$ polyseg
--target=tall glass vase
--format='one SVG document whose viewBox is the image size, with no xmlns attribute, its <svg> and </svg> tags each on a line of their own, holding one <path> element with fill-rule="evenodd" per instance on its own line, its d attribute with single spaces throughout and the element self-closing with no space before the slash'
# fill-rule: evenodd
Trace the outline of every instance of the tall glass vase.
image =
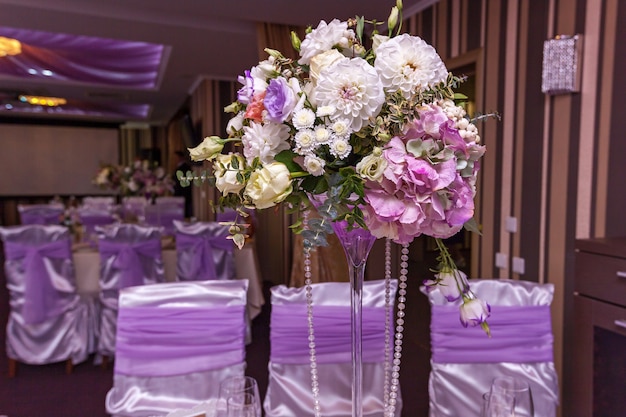
<svg viewBox="0 0 626 417">
<path fill-rule="evenodd" d="M 332 222 L 333 229 L 344 249 L 348 263 L 351 288 L 351 334 L 353 375 L 352 376 L 352 417 L 363 417 L 362 400 L 362 306 L 363 285 L 366 262 L 375 239 L 369 231 L 356 227 L 348 231 L 347 222 Z"/>
</svg>

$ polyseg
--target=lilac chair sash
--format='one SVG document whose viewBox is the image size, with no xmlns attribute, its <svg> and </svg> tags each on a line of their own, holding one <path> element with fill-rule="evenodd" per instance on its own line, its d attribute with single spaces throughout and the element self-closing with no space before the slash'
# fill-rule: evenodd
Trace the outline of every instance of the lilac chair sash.
<svg viewBox="0 0 626 417">
<path fill-rule="evenodd" d="M 434 363 L 492 363 L 507 362 L 518 363 L 549 362 L 553 361 L 553 339 L 549 306 L 492 306 L 491 316 L 489 320 L 492 335 L 489 339 L 480 327 L 466 328 L 460 325 L 458 306 L 433 305 L 431 327 L 432 359 Z"/>
<path fill-rule="evenodd" d="M 98 244 L 101 257 L 105 258 L 116 256 L 113 266 L 121 270 L 120 281 L 118 289 L 143 284 L 143 278 L 144 274 L 139 256 L 154 258 L 161 258 L 161 244 L 160 240 L 154 239 L 134 243 L 116 242 L 112 242 L 104 240 L 100 240 Z"/>
<path fill-rule="evenodd" d="M 210 280 L 219 279 L 215 262 L 213 255 L 213 251 L 218 250 L 232 252 L 234 248 L 233 240 L 227 239 L 226 235 L 214 236 L 210 236 L 206 234 L 193 235 L 177 233 L 176 240 L 177 250 L 191 250 L 193 254 L 189 268 L 190 275 L 199 280 Z"/>
<path fill-rule="evenodd" d="M 115 369 L 116 374 L 140 376 L 169 376 L 217 369 L 240 363 L 245 359 L 244 328 L 241 324 L 245 306 L 241 305 L 205 307 L 128 307 L 119 309 Z"/>
<path fill-rule="evenodd" d="M 270 334 L 271 348 L 270 361 L 274 363 L 293 364 L 302 364 L 310 362 L 306 305 L 273 305 L 272 310 Z M 321 305 L 313 307 L 313 315 L 316 343 L 317 363 L 340 363 L 351 362 L 351 337 L 350 310 L 349 306 L 328 306 Z M 384 360 L 384 346 L 385 308 L 363 307 L 363 327 L 362 334 L 364 362 L 380 362 Z"/>
<path fill-rule="evenodd" d="M 15 260 L 22 259 L 25 271 L 25 289 L 23 311 L 24 320 L 28 324 L 40 323 L 49 318 L 57 316 L 63 312 L 63 306 L 58 301 L 57 291 L 51 282 L 44 263 L 44 258 L 71 259 L 71 249 L 69 240 L 60 240 L 40 245 L 30 245 L 7 241 L 5 245 L 6 260 Z"/>
</svg>

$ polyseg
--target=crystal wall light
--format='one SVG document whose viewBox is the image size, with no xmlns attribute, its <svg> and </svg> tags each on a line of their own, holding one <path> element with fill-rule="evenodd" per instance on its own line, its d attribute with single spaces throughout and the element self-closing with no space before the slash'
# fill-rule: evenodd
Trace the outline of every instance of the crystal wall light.
<svg viewBox="0 0 626 417">
<path fill-rule="evenodd" d="M 542 93 L 552 95 L 580 92 L 580 81 L 582 49 L 583 36 L 579 34 L 573 36 L 559 35 L 552 39 L 544 41 L 543 58 L 542 83 Z"/>
</svg>

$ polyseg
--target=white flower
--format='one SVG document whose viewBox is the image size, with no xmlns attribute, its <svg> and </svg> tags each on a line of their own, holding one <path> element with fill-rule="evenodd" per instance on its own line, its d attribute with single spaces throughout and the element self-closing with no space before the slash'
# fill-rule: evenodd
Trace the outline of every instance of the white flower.
<svg viewBox="0 0 626 417">
<path fill-rule="evenodd" d="M 316 143 L 320 145 L 322 144 L 326 144 L 330 141 L 331 137 L 331 133 L 325 126 L 321 125 L 316 127 L 315 127 L 314 131 Z"/>
<path fill-rule="evenodd" d="M 332 155 L 340 159 L 346 158 L 350 153 L 352 149 L 351 145 L 350 145 L 346 139 L 336 137 L 330 145 L 330 151 Z"/>
<path fill-rule="evenodd" d="M 307 108 L 302 108 L 304 109 L 297 110 L 292 117 L 292 123 L 296 129 L 305 129 L 312 128 L 314 124 L 315 120 L 315 114 L 312 110 Z"/>
<path fill-rule="evenodd" d="M 240 112 L 235 116 L 233 117 L 229 120 L 226 128 L 226 132 L 230 135 L 236 134 L 239 130 L 241 130 L 243 126 L 244 116 L 244 112 Z"/>
<path fill-rule="evenodd" d="M 337 18 L 327 24 L 323 19 L 319 24 L 318 27 L 307 34 L 300 47 L 300 57 L 299 64 L 308 65 L 313 57 L 329 50 L 334 46 L 342 43 L 346 43 L 347 35 L 350 36 L 348 28 L 347 22 L 340 22 Z"/>
<path fill-rule="evenodd" d="M 321 71 L 318 82 L 313 95 L 318 106 L 335 106 L 335 112 L 330 116 L 332 120 L 347 118 L 350 122 L 350 126 L 353 131 L 359 130 L 379 113 L 385 100 L 383 87 L 376 71 L 364 59 L 358 58 L 341 60 Z"/>
<path fill-rule="evenodd" d="M 387 160 L 382 155 L 382 148 L 376 147 L 371 154 L 366 156 L 356 164 L 356 172 L 363 178 L 378 182 L 382 180 L 383 173 L 388 164 Z"/>
<path fill-rule="evenodd" d="M 252 173 L 244 191 L 245 195 L 251 200 L 257 209 L 262 209 L 274 206 L 286 198 L 293 190 L 289 171 L 285 165 L 279 162 L 273 162 L 263 166 L 263 168 Z"/>
<path fill-rule="evenodd" d="M 476 298 L 472 299 L 466 300 L 460 307 L 460 318 L 461 322 L 465 327 L 478 325 L 484 323 L 490 315 L 491 307 L 483 300 Z"/>
<path fill-rule="evenodd" d="M 316 144 L 314 132 L 310 129 L 305 129 L 298 131 L 295 136 L 295 140 L 296 144 L 295 151 L 299 153 L 304 153 L 308 151 L 313 148 Z"/>
<path fill-rule="evenodd" d="M 329 116 L 334 113 L 335 110 L 334 106 L 321 106 L 317 108 L 316 114 L 318 117 L 322 117 Z"/>
<path fill-rule="evenodd" d="M 313 83 L 315 84 L 319 76 L 320 71 L 336 62 L 337 61 L 345 58 L 337 49 L 331 49 L 315 56 L 311 59 L 309 76 Z"/>
<path fill-rule="evenodd" d="M 238 182 L 237 175 L 244 165 L 244 160 L 241 155 L 229 153 L 231 154 L 222 154 L 217 157 L 213 164 L 216 188 L 224 195 L 231 193 L 238 193 L 243 188 L 245 184 Z M 232 158 L 237 158 L 239 169 L 232 168 Z"/>
<path fill-rule="evenodd" d="M 304 159 L 304 164 L 305 170 L 309 173 L 314 176 L 320 176 L 324 174 L 324 170 L 325 162 L 324 160 L 314 155 L 307 155 Z"/>
<path fill-rule="evenodd" d="M 245 133 L 242 137 L 242 143 L 244 147 L 243 152 L 248 163 L 252 163 L 253 158 L 258 157 L 262 163 L 270 163 L 277 154 L 282 151 L 290 148 L 288 141 L 290 134 L 288 126 L 283 124 L 271 123 L 260 124 L 252 121 L 250 125 L 243 128 Z"/>
<path fill-rule="evenodd" d="M 220 138 L 216 136 L 210 136 L 205 138 L 201 144 L 193 148 L 188 148 L 189 153 L 192 161 L 197 161 L 210 160 L 216 157 L 222 150 L 224 145 L 224 141 Z"/>
<path fill-rule="evenodd" d="M 349 121 L 345 119 L 340 119 L 333 121 L 333 122 L 330 127 L 331 129 L 335 134 L 337 136 L 341 137 L 345 137 L 351 134 L 352 132 L 349 126 Z"/>
<path fill-rule="evenodd" d="M 444 64 L 434 48 L 418 37 L 405 34 L 384 41 L 377 49 L 376 59 L 374 65 L 379 74 L 386 91 L 391 92 L 400 91 L 405 98 L 409 98 L 414 94 L 446 80 L 448 72 Z"/>
</svg>

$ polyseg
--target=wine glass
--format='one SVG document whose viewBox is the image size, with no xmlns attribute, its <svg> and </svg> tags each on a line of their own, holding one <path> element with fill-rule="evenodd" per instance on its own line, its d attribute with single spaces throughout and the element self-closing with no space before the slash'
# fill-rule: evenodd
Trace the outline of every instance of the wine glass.
<svg viewBox="0 0 626 417">
<path fill-rule="evenodd" d="M 257 400 L 259 399 L 252 394 L 247 392 L 238 392 L 227 398 L 227 417 L 261 417 L 260 410 L 257 406 Z"/>
<path fill-rule="evenodd" d="M 228 400 L 238 395 L 236 394 L 249 394 L 256 413 L 260 417 L 261 415 L 261 403 L 257 381 L 253 378 L 248 376 L 235 376 L 224 379 L 220 384 L 219 392 L 218 409 L 219 415 L 227 415 L 228 407 Z M 239 400 L 246 400 L 246 398 L 239 398 Z M 235 402 L 236 398 L 232 400 Z"/>
<path fill-rule="evenodd" d="M 490 391 L 483 394 L 482 414 L 480 415 L 483 417 L 510 417 L 513 415 L 514 401 L 514 396 L 507 392 L 492 392 Z"/>
<path fill-rule="evenodd" d="M 491 388 L 491 392 L 506 392 L 511 393 L 514 397 L 515 402 L 513 416 L 518 417 L 534 417 L 534 407 L 531 388 L 528 382 L 524 380 L 506 376 L 504 377 L 498 377 L 494 379 Z"/>
</svg>

